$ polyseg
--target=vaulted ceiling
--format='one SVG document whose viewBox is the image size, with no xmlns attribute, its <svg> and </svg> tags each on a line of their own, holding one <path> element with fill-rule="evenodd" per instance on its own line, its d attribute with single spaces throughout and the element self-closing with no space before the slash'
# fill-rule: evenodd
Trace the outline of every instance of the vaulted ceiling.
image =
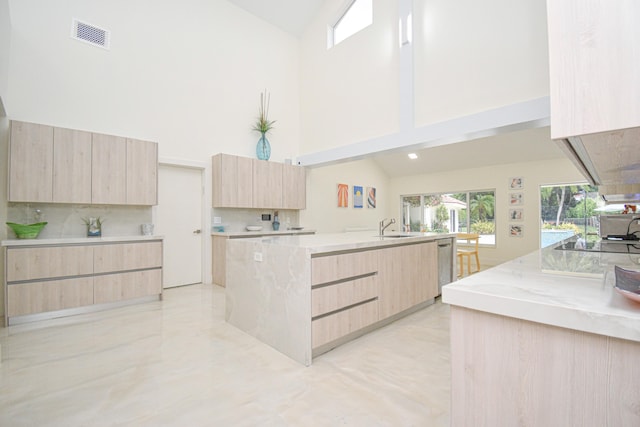
<svg viewBox="0 0 640 427">
<path fill-rule="evenodd" d="M 381 168 L 391 177 L 419 174 L 511 163 L 521 161 L 540 161 L 565 157 L 563 153 L 549 137 L 549 127 L 520 131 L 414 151 L 419 156 L 415 161 L 407 158 L 409 151 L 401 150 L 371 156 Z M 254 15 L 295 36 L 299 37 L 325 0 L 228 0 L 232 3 Z"/>
</svg>

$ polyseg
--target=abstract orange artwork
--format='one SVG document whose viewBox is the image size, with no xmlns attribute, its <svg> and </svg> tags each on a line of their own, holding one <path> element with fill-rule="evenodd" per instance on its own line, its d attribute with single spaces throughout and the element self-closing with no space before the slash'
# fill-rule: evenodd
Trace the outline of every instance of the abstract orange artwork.
<svg viewBox="0 0 640 427">
<path fill-rule="evenodd" d="M 349 193 L 347 184 L 338 184 L 337 193 L 338 203 L 338 207 L 348 207 L 348 199 Z"/>
</svg>

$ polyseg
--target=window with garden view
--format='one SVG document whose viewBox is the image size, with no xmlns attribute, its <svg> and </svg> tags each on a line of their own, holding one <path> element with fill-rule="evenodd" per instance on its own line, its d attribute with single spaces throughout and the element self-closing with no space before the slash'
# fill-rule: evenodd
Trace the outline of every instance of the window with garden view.
<svg viewBox="0 0 640 427">
<path fill-rule="evenodd" d="M 489 190 L 464 192 L 402 196 L 402 216 L 404 231 L 435 232 L 449 232 L 453 233 L 462 232 L 476 233 L 480 235 L 480 244 L 487 245 L 495 245 L 495 190 Z"/>
<path fill-rule="evenodd" d="M 599 201 L 597 188 L 586 184 L 564 185 L 540 186 L 541 226 L 541 247 L 545 247 L 575 235 L 584 238 L 587 242 L 597 240 L 599 227 Z"/>
</svg>

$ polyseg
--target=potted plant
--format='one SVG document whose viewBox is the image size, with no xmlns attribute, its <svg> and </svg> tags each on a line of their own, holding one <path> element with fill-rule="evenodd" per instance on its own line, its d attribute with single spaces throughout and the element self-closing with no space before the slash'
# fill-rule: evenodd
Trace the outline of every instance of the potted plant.
<svg viewBox="0 0 640 427">
<path fill-rule="evenodd" d="M 261 93 L 260 98 L 259 116 L 253 128 L 253 130 L 260 132 L 261 136 L 256 147 L 256 152 L 258 159 L 265 160 L 269 160 L 270 157 L 271 147 L 266 135 L 273 127 L 275 120 L 269 120 L 268 116 L 270 100 L 270 96 L 265 88 L 265 92 Z"/>
</svg>

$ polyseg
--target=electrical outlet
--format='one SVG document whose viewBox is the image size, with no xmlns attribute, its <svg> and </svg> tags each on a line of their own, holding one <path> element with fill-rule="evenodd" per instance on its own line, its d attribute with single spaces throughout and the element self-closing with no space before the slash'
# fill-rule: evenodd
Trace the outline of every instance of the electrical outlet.
<svg viewBox="0 0 640 427">
<path fill-rule="evenodd" d="M 262 253 L 258 252 L 254 252 L 254 261 L 261 262 L 263 261 Z"/>
<path fill-rule="evenodd" d="M 271 214 L 262 214 L 261 217 L 262 217 L 262 221 L 271 221 Z"/>
<path fill-rule="evenodd" d="M 221 224 L 222 220 L 221 217 L 214 217 L 214 219 L 213 223 L 216 224 Z"/>
</svg>

